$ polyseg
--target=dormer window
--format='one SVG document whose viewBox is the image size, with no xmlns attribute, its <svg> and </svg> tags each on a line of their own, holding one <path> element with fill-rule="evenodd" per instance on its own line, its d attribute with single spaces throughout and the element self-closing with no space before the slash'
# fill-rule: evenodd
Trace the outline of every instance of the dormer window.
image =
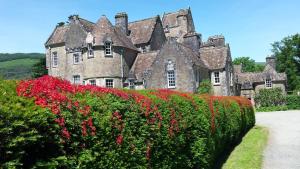
<svg viewBox="0 0 300 169">
<path fill-rule="evenodd" d="M 272 88 L 272 80 L 270 78 L 266 78 L 268 79 L 265 79 L 265 87 L 268 88 Z"/>
<path fill-rule="evenodd" d="M 57 67 L 58 65 L 58 57 L 57 52 L 53 52 L 52 55 L 52 65 L 53 67 Z"/>
<path fill-rule="evenodd" d="M 108 56 L 112 56 L 112 43 L 110 42 L 105 42 L 105 55 Z"/>
<path fill-rule="evenodd" d="M 93 58 L 94 56 L 93 46 L 92 43 L 88 43 L 87 45 L 88 49 L 88 58 Z"/>
</svg>

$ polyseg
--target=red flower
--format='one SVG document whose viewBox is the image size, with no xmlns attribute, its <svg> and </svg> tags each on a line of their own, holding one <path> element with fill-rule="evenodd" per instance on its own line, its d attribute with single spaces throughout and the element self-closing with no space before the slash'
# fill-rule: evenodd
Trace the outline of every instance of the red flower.
<svg viewBox="0 0 300 169">
<path fill-rule="evenodd" d="M 118 137 L 116 139 L 116 143 L 119 145 L 121 145 L 123 141 L 123 136 L 122 135 L 118 135 Z"/>
</svg>

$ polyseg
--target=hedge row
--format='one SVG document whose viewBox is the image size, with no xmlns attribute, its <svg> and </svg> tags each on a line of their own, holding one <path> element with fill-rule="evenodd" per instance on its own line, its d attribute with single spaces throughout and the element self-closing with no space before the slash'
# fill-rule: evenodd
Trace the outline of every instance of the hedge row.
<svg viewBox="0 0 300 169">
<path fill-rule="evenodd" d="M 117 168 L 212 168 L 218 157 L 226 148 L 235 144 L 255 123 L 254 111 L 249 100 L 238 97 L 216 97 L 205 95 L 195 95 L 165 90 L 152 90 L 136 91 L 111 89 L 89 86 L 73 86 L 69 82 L 48 76 L 33 80 L 20 82 L 16 88 L 15 82 L 7 81 L 0 81 L 0 168 Z"/>
</svg>

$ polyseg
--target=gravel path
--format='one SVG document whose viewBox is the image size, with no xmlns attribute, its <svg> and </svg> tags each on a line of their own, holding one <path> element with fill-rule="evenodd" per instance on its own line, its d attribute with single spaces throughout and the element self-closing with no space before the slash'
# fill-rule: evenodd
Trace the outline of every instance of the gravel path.
<svg viewBox="0 0 300 169">
<path fill-rule="evenodd" d="M 296 111 L 289 111 L 267 112 L 262 112 L 256 113 L 256 124 L 258 125 L 267 127 L 270 130 L 268 144 L 264 152 L 264 158 L 263 169 L 300 169 L 300 110 Z"/>
</svg>

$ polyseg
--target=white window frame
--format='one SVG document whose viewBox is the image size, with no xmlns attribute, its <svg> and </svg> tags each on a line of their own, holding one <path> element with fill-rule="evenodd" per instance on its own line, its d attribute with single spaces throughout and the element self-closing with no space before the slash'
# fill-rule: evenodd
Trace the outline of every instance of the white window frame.
<svg viewBox="0 0 300 169">
<path fill-rule="evenodd" d="M 167 72 L 167 78 L 168 88 L 176 88 L 176 77 L 175 70 L 170 70 L 168 71 Z"/>
<path fill-rule="evenodd" d="M 219 85 L 220 83 L 220 72 L 213 72 L 213 81 L 215 85 Z M 216 75 L 217 75 L 217 76 L 216 77 Z"/>
<path fill-rule="evenodd" d="M 81 83 L 80 79 L 80 75 L 73 75 L 73 84 L 79 85 Z"/>
<path fill-rule="evenodd" d="M 87 52 L 88 58 L 94 58 L 94 52 L 92 46 L 93 48 L 92 43 L 88 43 L 87 45 L 88 51 Z"/>
<path fill-rule="evenodd" d="M 89 79 L 89 84 L 93 86 L 96 86 L 96 80 L 95 79 L 91 79 L 90 81 Z"/>
<path fill-rule="evenodd" d="M 57 52 L 52 52 L 52 67 L 58 67 L 58 56 Z"/>
<path fill-rule="evenodd" d="M 106 41 L 108 42 L 105 42 L 104 46 L 104 50 L 105 56 L 112 56 L 112 42 Z"/>
<path fill-rule="evenodd" d="M 268 78 L 266 79 L 265 80 L 265 87 L 268 88 L 272 88 L 272 80 Z"/>
<path fill-rule="evenodd" d="M 114 79 L 105 79 L 105 87 L 108 88 L 114 88 Z M 112 82 L 107 82 L 110 81 Z"/>
<path fill-rule="evenodd" d="M 79 64 L 80 62 L 80 54 L 78 53 L 74 53 L 73 56 L 73 64 Z M 78 61 L 76 59 L 76 55 L 78 58 L 77 57 Z"/>
<path fill-rule="evenodd" d="M 134 81 L 135 80 L 131 79 L 129 81 L 129 89 L 133 89 L 131 90 L 135 89 L 135 86 Z"/>
<path fill-rule="evenodd" d="M 234 73 L 230 72 L 230 86 L 233 86 L 233 74 Z"/>
</svg>

